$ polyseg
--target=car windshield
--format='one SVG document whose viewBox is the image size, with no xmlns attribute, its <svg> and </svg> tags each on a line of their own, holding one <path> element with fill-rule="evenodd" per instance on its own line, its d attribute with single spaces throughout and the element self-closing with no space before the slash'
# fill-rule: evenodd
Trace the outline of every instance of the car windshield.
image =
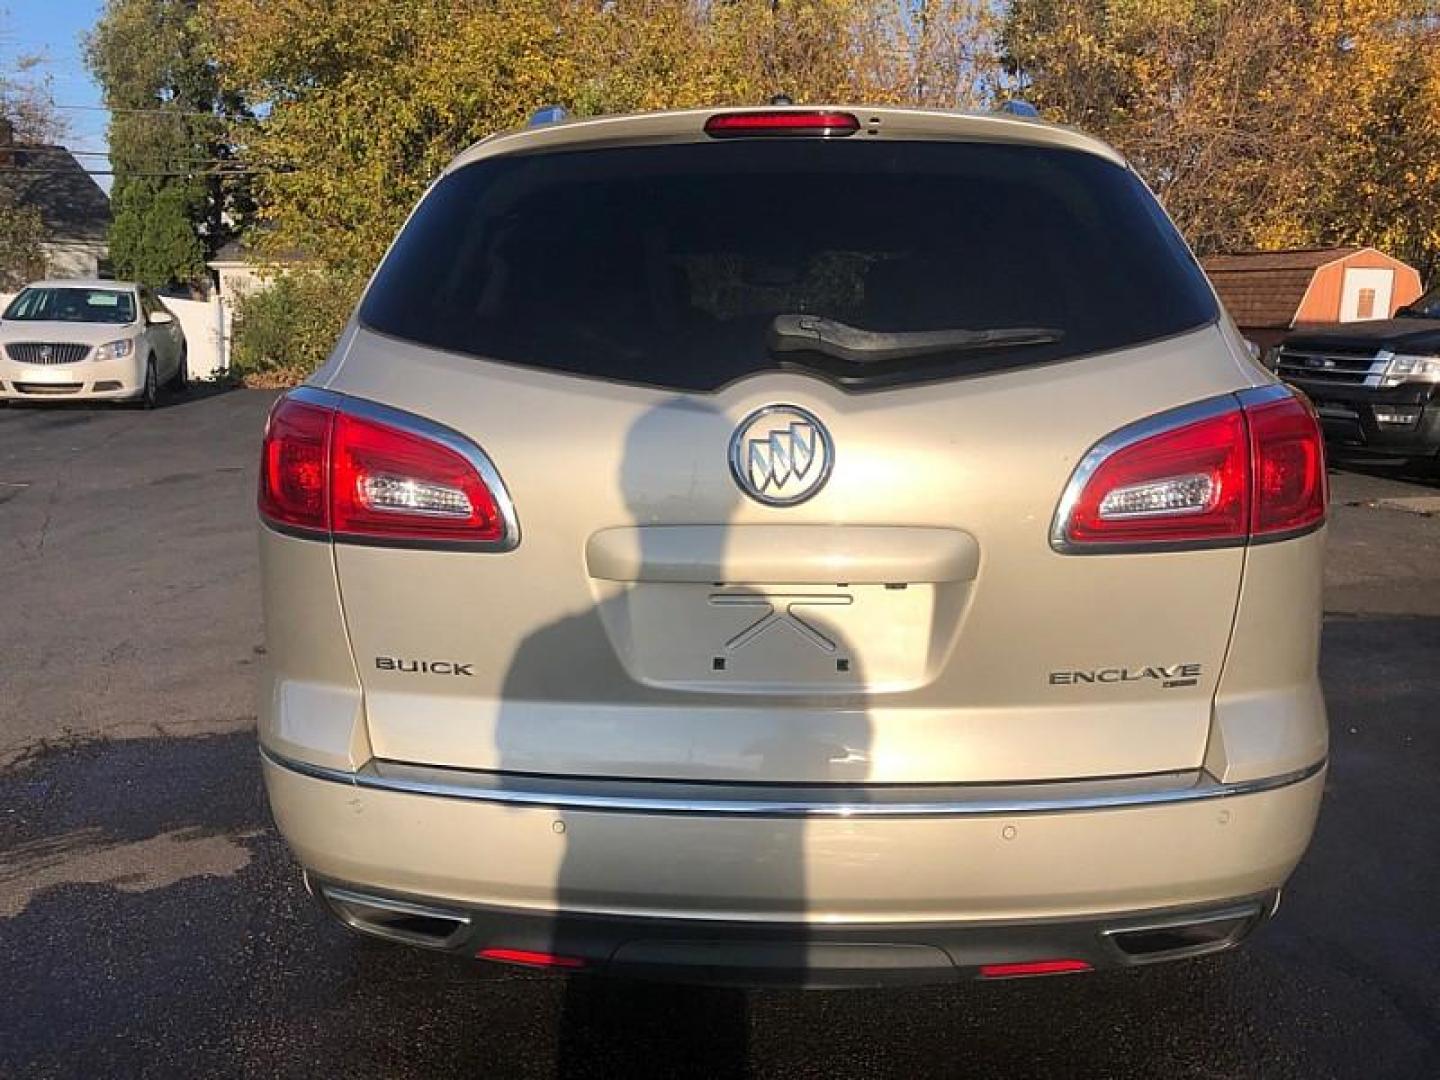
<svg viewBox="0 0 1440 1080">
<path fill-rule="evenodd" d="M 364 325 L 393 336 L 486 359 L 673 389 L 707 392 L 759 371 L 793 370 L 821 376 L 850 389 L 874 389 L 1048 362 L 1124 348 L 1203 326 L 1217 315 L 1207 283 L 1162 211 L 1133 173 L 1101 157 L 1077 151 L 980 143 L 759 139 L 514 155 L 483 160 L 445 177 L 416 212 L 376 277 L 359 313 Z M 810 329 L 785 330 L 797 318 Z"/>
<path fill-rule="evenodd" d="M 121 325 L 136 321 L 135 295 L 127 290 L 66 287 L 31 287 L 23 290 L 11 303 L 2 316 L 4 320 L 114 324 Z"/>
<path fill-rule="evenodd" d="M 1436 285 L 1418 299 L 1402 308 L 1397 314 L 1401 317 L 1440 319 L 1440 285 Z"/>
</svg>

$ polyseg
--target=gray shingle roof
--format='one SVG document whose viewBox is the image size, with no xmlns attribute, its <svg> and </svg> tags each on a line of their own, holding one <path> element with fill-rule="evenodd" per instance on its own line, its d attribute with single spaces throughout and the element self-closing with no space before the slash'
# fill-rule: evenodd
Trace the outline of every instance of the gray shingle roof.
<svg viewBox="0 0 1440 1080">
<path fill-rule="evenodd" d="M 105 193 L 65 147 L 54 145 L 0 145 L 0 187 L 17 205 L 38 207 L 49 240 L 106 241 L 111 219 L 110 201 Z"/>
</svg>

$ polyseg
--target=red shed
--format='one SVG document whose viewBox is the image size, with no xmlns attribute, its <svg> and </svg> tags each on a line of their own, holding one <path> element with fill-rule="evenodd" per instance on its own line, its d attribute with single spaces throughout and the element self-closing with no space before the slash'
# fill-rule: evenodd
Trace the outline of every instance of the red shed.
<svg viewBox="0 0 1440 1080">
<path fill-rule="evenodd" d="M 1390 318 L 1398 308 L 1416 299 L 1423 292 L 1418 270 L 1370 247 L 1336 247 L 1332 248 L 1252 252 L 1211 256 L 1201 262 L 1233 319 L 1247 337 L 1266 351 L 1277 344 L 1293 329 L 1321 324 Z"/>
</svg>

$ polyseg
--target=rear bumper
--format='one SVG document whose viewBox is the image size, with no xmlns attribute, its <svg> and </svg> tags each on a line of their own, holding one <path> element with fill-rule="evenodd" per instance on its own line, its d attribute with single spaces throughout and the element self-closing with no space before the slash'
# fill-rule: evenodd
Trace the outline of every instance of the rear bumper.
<svg viewBox="0 0 1440 1080">
<path fill-rule="evenodd" d="M 276 823 L 315 881 L 366 897 L 397 898 L 463 918 L 463 931 L 417 942 L 470 952 L 499 948 L 558 953 L 597 968 L 671 977 L 822 984 L 967 977 L 986 964 L 1064 957 L 1100 968 L 1193 953 L 1166 948 L 1133 957 L 1114 944 L 1113 932 L 1159 921 L 1241 912 L 1212 947 L 1233 945 L 1260 921 L 1309 842 L 1323 786 L 1323 763 L 1289 776 L 1229 787 L 1209 781 L 1165 789 L 1140 783 L 1131 794 L 1090 785 L 1046 785 L 1049 795 L 1025 787 L 1009 803 L 990 794 L 945 803 L 902 798 L 878 813 L 872 803 L 780 799 L 772 814 L 742 798 L 743 811 L 683 806 L 683 799 L 645 810 L 629 784 L 615 808 L 583 804 L 533 783 L 495 788 L 493 779 L 452 772 L 447 790 L 425 791 L 374 773 L 348 774 L 264 756 L 264 770 Z"/>
<path fill-rule="evenodd" d="M 307 875 L 307 886 L 323 910 L 355 931 L 413 945 L 528 966 L 656 980 L 725 985 L 839 987 L 946 982 L 1105 970 L 1195 957 L 1233 948 L 1269 919 L 1279 904 L 1279 890 L 1222 903 L 1090 917 L 1003 921 L 807 925 L 606 915 L 572 915 L 459 905 L 373 892 Z"/>
<path fill-rule="evenodd" d="M 1434 400 L 1434 387 L 1411 384 L 1388 388 L 1377 388 L 1292 380 L 1316 404 L 1331 456 L 1339 459 L 1431 461 L 1440 453 L 1440 401 Z M 1406 418 L 1406 423 L 1382 423 L 1377 417 L 1377 409 L 1386 413 L 1398 413 Z"/>
</svg>

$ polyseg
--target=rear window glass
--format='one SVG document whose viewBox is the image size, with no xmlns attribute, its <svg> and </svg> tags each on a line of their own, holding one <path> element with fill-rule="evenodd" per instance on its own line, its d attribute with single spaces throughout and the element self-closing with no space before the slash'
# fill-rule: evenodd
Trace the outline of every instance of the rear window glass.
<svg viewBox="0 0 1440 1080">
<path fill-rule="evenodd" d="M 976 143 L 866 142 L 858 140 L 747 140 L 519 155 L 482 160 L 445 177 L 423 201 L 379 271 L 359 311 L 365 326 L 421 344 L 514 364 L 687 391 L 709 391 L 756 372 L 799 369 L 859 390 L 1060 360 L 1134 345 L 1204 325 L 1217 314 L 1201 271 L 1148 192 L 1128 170 L 1084 152 Z M 888 333 L 899 351 L 777 348 L 775 326 L 813 315 L 861 331 L 862 347 Z M 929 351 L 911 349 L 915 331 L 1013 330 L 1043 329 L 1045 334 L 999 334 Z"/>
</svg>

